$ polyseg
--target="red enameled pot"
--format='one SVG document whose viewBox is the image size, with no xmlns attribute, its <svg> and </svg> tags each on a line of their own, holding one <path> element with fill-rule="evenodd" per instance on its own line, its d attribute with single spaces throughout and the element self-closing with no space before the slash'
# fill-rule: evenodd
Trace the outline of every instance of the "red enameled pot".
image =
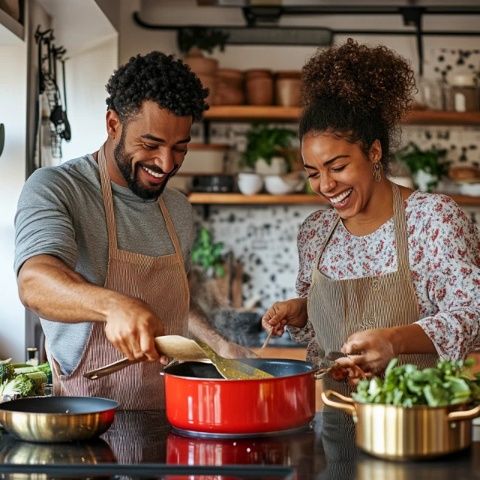
<svg viewBox="0 0 480 480">
<path fill-rule="evenodd" d="M 197 362 L 186 362 L 170 366 L 164 370 L 165 380 L 166 417 L 173 427 L 184 431 L 209 434 L 250 436 L 289 431 L 303 427 L 313 419 L 315 412 L 315 371 L 310 363 L 298 360 L 282 359 L 241 359 L 245 362 L 273 374 L 274 378 L 245 380 L 228 380 L 221 378 L 212 364 Z"/>
</svg>

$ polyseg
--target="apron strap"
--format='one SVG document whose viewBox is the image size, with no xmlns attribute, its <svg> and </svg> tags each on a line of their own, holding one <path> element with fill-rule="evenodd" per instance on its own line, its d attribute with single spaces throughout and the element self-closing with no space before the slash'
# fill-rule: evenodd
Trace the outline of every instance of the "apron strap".
<svg viewBox="0 0 480 480">
<path fill-rule="evenodd" d="M 117 233 L 114 213 L 114 209 L 112 191 L 110 179 L 108 175 L 105 151 L 105 145 L 104 143 L 98 152 L 98 161 L 100 173 L 101 186 L 106 218 L 109 251 L 113 252 L 118 250 L 117 241 Z"/>
<path fill-rule="evenodd" d="M 176 254 L 183 263 L 183 255 L 180 243 L 172 220 L 165 203 L 164 199 L 160 196 L 158 203 L 166 224 L 167 230 L 175 250 Z"/>
<path fill-rule="evenodd" d="M 315 269 L 320 270 L 320 261 L 323 253 L 328 243 L 340 220 L 340 217 L 337 215 L 335 220 L 329 231 L 329 232 L 320 246 L 314 265 L 315 267 L 312 271 L 312 273 Z"/>
<path fill-rule="evenodd" d="M 396 184 L 392 183 L 393 199 L 394 223 L 398 269 L 399 270 L 410 273 L 408 247 L 408 236 L 406 218 L 404 205 L 400 189 Z"/>
</svg>

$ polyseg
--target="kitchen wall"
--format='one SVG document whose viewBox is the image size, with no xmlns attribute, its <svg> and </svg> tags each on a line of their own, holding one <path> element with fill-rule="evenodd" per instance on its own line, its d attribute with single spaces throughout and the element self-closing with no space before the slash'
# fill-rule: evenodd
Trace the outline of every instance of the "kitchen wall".
<svg viewBox="0 0 480 480">
<path fill-rule="evenodd" d="M 18 299 L 15 276 L 13 272 L 13 243 L 14 239 L 13 222 L 19 192 L 23 184 L 25 176 L 24 158 L 26 145 L 26 139 L 24 134 L 26 119 L 25 115 L 26 99 L 26 49 L 25 45 L 20 44 L 12 46 L 0 46 L 0 65 L 11 65 L 13 68 L 0 68 L 0 123 L 4 123 L 6 135 L 5 148 L 0 158 L 0 273 L 0 358 L 10 355 L 23 355 L 23 342 L 19 343 L 18 338 L 23 339 L 24 329 L 24 318 L 23 309 Z"/>
<path fill-rule="evenodd" d="M 297 266 L 296 237 L 299 225 L 317 206 L 211 206 L 208 217 L 204 218 L 204 207 L 196 207 L 198 224 L 204 224 L 211 228 L 217 241 L 224 242 L 226 251 L 231 250 L 242 262 L 248 278 L 244 285 L 244 299 L 257 294 L 261 296 L 261 305 L 264 309 L 276 300 L 293 296 Z M 131 17 L 132 11 L 138 11 L 142 19 L 154 24 L 244 24 L 239 8 L 198 8 L 193 0 L 136 1 L 126 0 L 122 3 L 122 17 L 120 35 L 120 63 L 139 52 L 144 53 L 154 49 L 177 53 L 175 33 L 142 29 L 136 26 Z M 435 145 L 448 150 L 450 161 L 477 164 L 480 160 L 480 129 L 460 126 L 451 127 L 409 126 L 403 129 L 402 144 L 411 140 L 423 147 Z M 314 52 L 312 47 L 238 46 L 227 46 L 224 53 L 215 53 L 221 67 L 244 69 L 260 67 L 274 70 L 299 69 Z M 457 64 L 460 50 L 472 50 L 470 59 L 480 70 L 480 58 L 478 48 L 478 37 L 425 37 L 425 77 L 437 78 L 448 63 L 453 71 L 463 67 Z M 318 24 L 338 29 L 387 28 L 401 29 L 401 19 L 393 16 L 374 17 L 360 16 L 353 18 L 332 15 L 318 20 Z M 374 44 L 382 43 L 392 48 L 411 61 L 416 70 L 418 61 L 414 37 L 386 36 L 354 36 L 359 41 Z M 249 124 L 225 123 L 213 123 L 212 128 L 212 141 L 227 143 L 242 150 L 244 134 Z M 438 16 L 425 18 L 424 29 L 450 28 L 478 30 L 479 16 Z M 283 23 L 313 25 L 312 19 L 291 17 Z M 199 124 L 194 132 L 194 140 L 201 141 L 203 135 Z M 480 220 L 479 212 L 475 209 L 466 209 L 474 220 Z M 334 41 L 341 42 L 347 37 L 337 36 Z"/>
<path fill-rule="evenodd" d="M 0 358 L 11 357 L 19 361 L 24 359 L 26 346 L 32 344 L 33 324 L 29 320 L 25 329 L 26 311 L 19 300 L 13 267 L 14 247 L 14 216 L 19 195 L 25 181 L 27 158 L 32 165 L 35 146 L 35 106 L 38 94 L 37 46 L 34 37 L 37 26 L 43 31 L 53 26 L 55 33 L 55 45 L 65 45 L 68 51 L 67 72 L 69 98 L 68 103 L 72 129 L 72 142 L 64 145 L 64 160 L 95 150 L 105 137 L 105 84 L 118 62 L 117 33 L 94 0 L 27 0 L 25 12 L 25 36 L 11 41 L 3 33 L 4 26 L 0 25 L 0 121 L 6 128 L 6 144 L 0 162 L 0 279 Z M 111 2 L 111 6 L 118 8 L 118 2 Z"/>
</svg>

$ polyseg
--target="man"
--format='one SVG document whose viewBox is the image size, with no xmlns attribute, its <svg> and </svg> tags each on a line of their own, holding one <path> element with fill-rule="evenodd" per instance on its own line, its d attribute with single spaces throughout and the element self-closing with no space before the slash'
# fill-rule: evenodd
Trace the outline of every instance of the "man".
<svg viewBox="0 0 480 480">
<path fill-rule="evenodd" d="M 108 92 L 106 122 L 108 138 L 99 151 L 67 162 L 59 166 L 39 169 L 26 182 L 19 201 L 16 219 L 16 268 L 20 295 L 23 304 L 41 317 L 54 374 L 54 394 L 59 395 L 82 395 L 111 397 L 118 401 L 123 409 L 162 409 L 164 405 L 160 371 L 167 360 L 155 349 L 154 336 L 168 334 L 187 334 L 188 326 L 193 334 L 206 341 L 223 354 L 241 355 L 242 347 L 228 351 L 231 345 L 210 329 L 195 302 L 189 302 L 189 290 L 186 272 L 193 234 L 192 211 L 187 199 L 177 191 L 166 188 L 167 182 L 180 168 L 187 150 L 192 122 L 199 119 L 207 107 L 205 100 L 207 93 L 196 76 L 180 61 L 159 52 L 152 52 L 144 56 L 138 55 L 114 72 L 107 85 Z M 123 357 L 139 361 L 126 369 L 95 381 L 84 379 L 83 373 Z"/>
</svg>

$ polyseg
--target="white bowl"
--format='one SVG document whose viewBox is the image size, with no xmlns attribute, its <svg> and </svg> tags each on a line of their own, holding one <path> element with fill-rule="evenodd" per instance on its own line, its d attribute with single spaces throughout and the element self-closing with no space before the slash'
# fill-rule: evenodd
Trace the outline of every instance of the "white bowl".
<svg viewBox="0 0 480 480">
<path fill-rule="evenodd" d="M 268 175 L 264 177 L 265 187 L 267 191 L 271 194 L 277 195 L 281 195 L 291 193 L 297 191 L 302 190 L 305 184 L 305 178 L 302 172 L 297 173 L 299 174 L 277 175 Z"/>
<path fill-rule="evenodd" d="M 262 189 L 263 185 L 263 181 L 261 176 L 255 173 L 242 172 L 238 174 L 238 187 L 241 193 L 245 195 L 253 195 L 257 193 Z"/>
</svg>

